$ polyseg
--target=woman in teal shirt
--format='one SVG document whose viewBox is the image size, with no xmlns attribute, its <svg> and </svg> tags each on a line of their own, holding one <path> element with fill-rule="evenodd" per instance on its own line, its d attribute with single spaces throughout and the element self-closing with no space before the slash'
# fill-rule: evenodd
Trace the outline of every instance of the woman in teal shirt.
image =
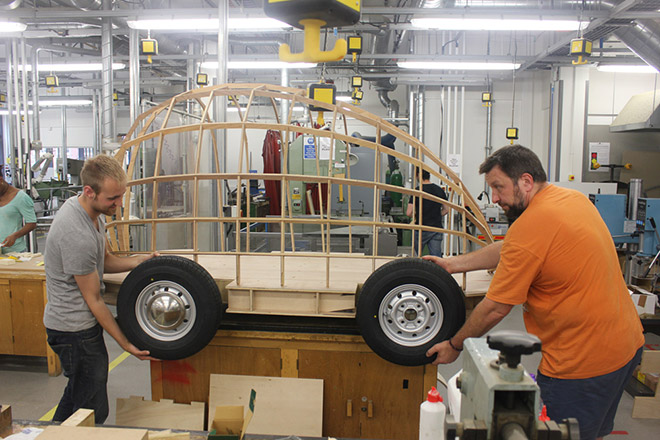
<svg viewBox="0 0 660 440">
<path fill-rule="evenodd" d="M 0 175 L 0 247 L 1 254 L 6 254 L 12 252 L 25 252 L 27 249 L 25 237 L 28 233 L 36 228 L 36 218 L 33 201 L 26 193 L 15 188 L 4 180 L 4 176 Z"/>
</svg>

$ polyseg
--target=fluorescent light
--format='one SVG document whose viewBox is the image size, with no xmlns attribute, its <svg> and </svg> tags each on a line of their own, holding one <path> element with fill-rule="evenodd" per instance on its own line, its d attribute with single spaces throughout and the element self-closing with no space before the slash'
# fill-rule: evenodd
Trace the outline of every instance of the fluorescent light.
<svg viewBox="0 0 660 440">
<path fill-rule="evenodd" d="M 411 23 L 414 27 L 426 29 L 455 30 L 480 30 L 503 31 L 574 31 L 585 27 L 590 23 L 576 20 L 561 20 L 549 19 L 545 20 L 525 19 L 504 19 L 482 18 L 412 18 Z"/>
<path fill-rule="evenodd" d="M 149 19 L 127 20 L 128 26 L 133 29 L 146 30 L 219 30 L 219 20 L 216 18 L 171 18 L 169 19 Z M 289 24 L 267 17 L 256 17 L 252 18 L 232 18 L 228 19 L 228 28 L 232 30 L 257 30 L 261 31 L 269 29 L 281 29 L 292 28 Z"/>
<path fill-rule="evenodd" d="M 16 22 L 0 21 L 0 33 L 4 33 L 19 32 L 25 31 L 27 27 L 27 25 L 23 23 Z"/>
<path fill-rule="evenodd" d="M 343 96 L 336 96 L 336 101 L 350 102 L 354 99 L 351 98 L 351 96 L 345 96 L 341 95 Z"/>
<path fill-rule="evenodd" d="M 102 71 L 103 69 L 102 63 L 55 63 L 57 64 L 39 63 L 38 68 L 39 72 L 77 72 Z M 121 70 L 126 68 L 126 64 L 122 63 L 113 63 L 112 66 L 113 70 Z M 29 63 L 27 66 L 27 71 L 31 71 L 32 67 Z M 19 70 L 22 70 L 23 66 L 19 64 Z"/>
<path fill-rule="evenodd" d="M 519 68 L 521 64 L 520 63 L 488 62 L 439 62 L 417 61 L 402 61 L 397 63 L 399 67 L 408 69 L 429 70 L 514 70 Z"/>
<path fill-rule="evenodd" d="M 647 65 L 615 65 L 598 65 L 597 68 L 598 71 L 606 72 L 623 73 L 650 73 L 655 74 L 660 73 L 654 67 Z"/>
<path fill-rule="evenodd" d="M 93 104 L 91 100 L 79 99 L 72 99 L 68 100 L 64 99 L 51 99 L 47 100 L 39 100 L 39 107 L 64 106 L 84 106 Z"/>
<path fill-rule="evenodd" d="M 281 61 L 271 60 L 266 60 L 262 61 L 228 61 L 228 69 L 282 69 L 286 68 L 291 69 L 300 69 L 313 68 L 318 65 L 315 63 L 289 63 Z M 218 69 L 218 61 L 201 62 L 201 68 L 208 69 Z"/>
</svg>

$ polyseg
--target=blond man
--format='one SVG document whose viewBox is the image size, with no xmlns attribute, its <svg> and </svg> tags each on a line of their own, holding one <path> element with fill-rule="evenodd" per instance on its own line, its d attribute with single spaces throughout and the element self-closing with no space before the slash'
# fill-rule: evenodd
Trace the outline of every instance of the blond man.
<svg viewBox="0 0 660 440">
<path fill-rule="evenodd" d="M 45 266 L 48 302 L 44 314 L 44 321 L 47 331 L 49 344 L 60 358 L 64 374 L 69 380 L 54 416 L 53 421 L 63 421 L 80 408 L 94 409 L 97 424 L 103 423 L 108 415 L 109 409 L 107 393 L 108 365 L 108 355 L 103 336 L 103 330 L 107 331 L 123 349 L 142 360 L 150 359 L 148 351 L 140 350 L 127 340 L 101 296 L 103 287 L 102 274 L 129 271 L 145 260 L 157 255 L 157 253 L 123 258 L 109 254 L 106 248 L 105 216 L 114 215 L 121 206 L 127 183 L 127 177 L 120 163 L 109 156 L 100 155 L 86 161 L 81 173 L 83 189 L 81 194 L 66 201 L 55 217 L 47 237 L 45 256 Z"/>
</svg>

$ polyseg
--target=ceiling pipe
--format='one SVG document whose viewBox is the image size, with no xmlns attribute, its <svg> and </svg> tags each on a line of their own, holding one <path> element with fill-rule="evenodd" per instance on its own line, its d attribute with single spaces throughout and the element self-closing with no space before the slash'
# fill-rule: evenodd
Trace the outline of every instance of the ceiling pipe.
<svg viewBox="0 0 660 440">
<path fill-rule="evenodd" d="M 618 38 L 641 59 L 660 72 L 660 26 L 655 21 L 648 19 L 639 19 L 634 22 L 633 26 L 618 29 L 614 31 L 614 35 Z"/>
<path fill-rule="evenodd" d="M 73 7 L 84 11 L 95 10 L 100 10 L 104 3 L 100 0 L 55 0 L 56 3 L 62 6 Z"/>
<path fill-rule="evenodd" d="M 581 9 L 586 12 L 595 11 L 613 11 L 623 2 L 619 0 L 588 0 L 584 2 L 577 2 L 573 0 L 517 0 L 514 7 L 503 6 L 501 0 L 481 0 L 477 3 L 464 0 L 425 1 L 424 7 L 432 7 L 437 4 L 436 9 L 469 7 L 471 11 L 481 11 L 485 12 L 497 10 L 499 14 L 506 14 L 506 10 L 535 9 L 571 10 L 575 11 Z M 612 33 L 624 43 L 627 47 L 648 64 L 660 71 L 660 26 L 653 19 L 637 19 L 632 21 L 632 26 L 619 27 Z"/>
</svg>

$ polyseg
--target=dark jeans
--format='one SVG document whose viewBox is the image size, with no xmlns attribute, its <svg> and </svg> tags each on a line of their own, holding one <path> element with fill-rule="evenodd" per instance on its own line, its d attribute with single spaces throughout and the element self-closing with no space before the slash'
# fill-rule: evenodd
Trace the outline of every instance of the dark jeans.
<svg viewBox="0 0 660 440">
<path fill-rule="evenodd" d="M 47 329 L 48 343 L 55 353 L 59 356 L 64 374 L 69 380 L 52 421 L 62 422 L 80 408 L 93 409 L 95 413 L 95 424 L 102 424 L 107 418 L 109 411 L 107 391 L 108 367 L 108 355 L 103 336 L 103 329 L 99 324 L 89 329 L 77 332 L 64 332 Z"/>
<path fill-rule="evenodd" d="M 541 391 L 541 397 L 547 408 L 547 414 L 553 421 L 559 421 L 571 417 L 579 419 L 580 440 L 591 440 L 608 435 L 612 432 L 616 413 L 619 401 L 623 393 L 625 385 L 630 378 L 636 366 L 640 363 L 643 349 L 642 346 L 628 363 L 616 371 L 603 375 L 585 379 L 559 379 L 546 376 L 538 372 L 537 381 Z"/>
</svg>

